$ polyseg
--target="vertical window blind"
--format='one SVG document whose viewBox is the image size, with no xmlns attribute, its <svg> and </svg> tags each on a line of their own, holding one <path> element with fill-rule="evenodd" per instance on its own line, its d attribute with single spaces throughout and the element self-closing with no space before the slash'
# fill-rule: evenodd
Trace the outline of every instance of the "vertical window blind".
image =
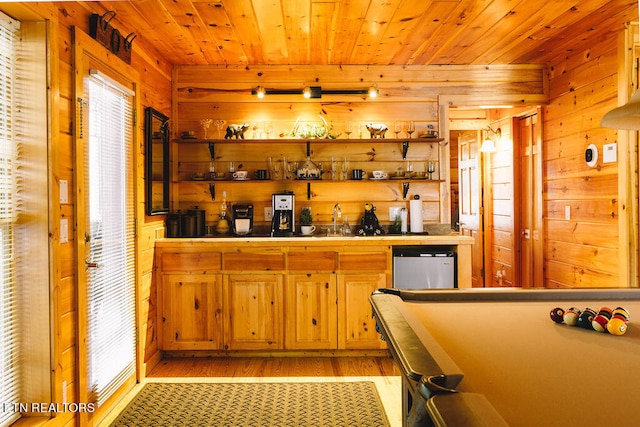
<svg viewBox="0 0 640 427">
<path fill-rule="evenodd" d="M 85 179 L 88 179 L 87 222 L 90 232 L 89 243 L 89 261 L 96 267 L 89 267 L 87 277 L 87 302 L 88 372 L 90 398 L 99 405 L 121 386 L 125 380 L 135 373 L 135 256 L 134 197 L 132 173 L 133 125 L 133 98 L 125 91 L 97 74 L 85 79 L 85 95 L 89 105 L 89 141 L 87 146 L 85 164 Z"/>
<path fill-rule="evenodd" d="M 11 20 L 4 15 L 0 15 L 0 403 L 18 403 L 20 398 L 19 375 L 19 350 L 20 338 L 17 320 L 16 280 L 15 267 L 15 240 L 14 226 L 16 219 L 17 188 L 16 183 L 16 160 L 17 152 L 15 106 L 16 85 L 15 80 L 16 59 L 19 42 L 19 23 Z M 10 424 L 18 418 L 20 414 L 10 410 L 0 412 L 0 425 L 5 426 Z"/>
</svg>

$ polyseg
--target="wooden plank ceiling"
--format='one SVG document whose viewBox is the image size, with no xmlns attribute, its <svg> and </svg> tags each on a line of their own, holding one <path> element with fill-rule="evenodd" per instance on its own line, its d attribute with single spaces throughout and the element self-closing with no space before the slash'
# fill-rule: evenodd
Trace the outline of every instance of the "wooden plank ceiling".
<svg viewBox="0 0 640 427">
<path fill-rule="evenodd" d="M 630 0 L 199 0 L 131 0 L 108 2 L 86 2 L 85 6 L 98 14 L 112 9 L 117 14 L 112 24 L 124 34 L 135 32 L 138 36 L 133 44 L 143 44 L 174 64 L 219 64 L 238 65 L 290 64 L 294 65 L 347 64 L 369 65 L 496 64 L 546 63 L 554 50 L 593 45 L 608 32 L 619 33 L 626 22 L 638 19 L 638 2 Z"/>
</svg>

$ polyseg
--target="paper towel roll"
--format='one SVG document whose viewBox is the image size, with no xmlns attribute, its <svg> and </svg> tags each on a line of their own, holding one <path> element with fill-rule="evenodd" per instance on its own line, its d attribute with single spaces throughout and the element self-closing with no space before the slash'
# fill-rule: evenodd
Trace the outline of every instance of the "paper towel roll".
<svg viewBox="0 0 640 427">
<path fill-rule="evenodd" d="M 422 208 L 422 201 L 419 199 L 415 200 L 410 200 L 410 229 L 412 233 L 423 233 L 423 224 L 422 217 L 423 219 Z"/>
</svg>

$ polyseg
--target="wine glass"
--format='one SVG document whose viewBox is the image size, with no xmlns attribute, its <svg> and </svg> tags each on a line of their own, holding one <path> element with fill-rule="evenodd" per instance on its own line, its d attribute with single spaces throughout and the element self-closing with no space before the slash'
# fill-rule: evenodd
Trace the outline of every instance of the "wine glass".
<svg viewBox="0 0 640 427">
<path fill-rule="evenodd" d="M 429 174 L 429 178 L 430 180 L 432 179 L 432 175 L 435 171 L 435 166 L 434 162 L 428 162 L 427 166 L 427 170 Z"/>
<path fill-rule="evenodd" d="M 331 162 L 331 179 L 334 181 L 338 179 L 338 178 L 337 171 L 338 173 L 337 167 L 337 163 L 334 157 L 332 155 Z"/>
<path fill-rule="evenodd" d="M 342 180 L 346 180 L 348 179 L 349 161 L 348 157 L 346 155 L 341 166 L 342 176 Z"/>
<path fill-rule="evenodd" d="M 264 131 L 266 135 L 266 139 L 270 139 L 270 135 L 273 131 L 273 126 L 271 122 L 269 121 L 264 124 Z"/>
<path fill-rule="evenodd" d="M 415 125 L 414 121 L 409 121 L 408 124 L 407 128 L 407 132 L 409 136 L 410 139 L 412 134 L 414 131 L 415 133 Z"/>
<path fill-rule="evenodd" d="M 287 179 L 295 179 L 297 174 L 298 166 L 298 162 L 288 162 L 286 165 L 286 169 L 288 173 L 287 175 Z"/>
<path fill-rule="evenodd" d="M 279 180 L 279 178 L 280 166 L 278 162 L 273 162 L 272 157 L 269 157 L 269 167 L 273 176 L 273 179 L 277 181 Z"/>
<path fill-rule="evenodd" d="M 210 126 L 213 122 L 213 120 L 211 119 L 201 119 L 200 122 L 200 124 L 203 129 L 203 139 L 207 139 L 207 133 Z"/>
<path fill-rule="evenodd" d="M 351 124 L 348 120 L 345 124 L 345 134 L 347 135 L 347 139 L 350 139 L 350 134 L 352 133 Z"/>
<path fill-rule="evenodd" d="M 218 131 L 218 139 L 221 139 L 221 132 L 226 122 L 227 121 L 219 119 L 214 121 L 214 125 L 215 125 Z"/>
<path fill-rule="evenodd" d="M 398 136 L 401 131 L 401 123 L 397 120 L 395 121 L 394 122 L 394 128 L 395 138 L 398 139 Z"/>
</svg>

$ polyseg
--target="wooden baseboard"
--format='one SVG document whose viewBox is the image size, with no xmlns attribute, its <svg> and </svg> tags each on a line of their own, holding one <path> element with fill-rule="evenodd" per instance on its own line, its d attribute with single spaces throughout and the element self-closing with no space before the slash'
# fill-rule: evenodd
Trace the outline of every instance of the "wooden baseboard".
<svg viewBox="0 0 640 427">
<path fill-rule="evenodd" d="M 196 357 L 223 358 L 228 357 L 242 358 L 253 357 L 268 357 L 272 358 L 281 357 L 373 357 L 390 357 L 389 350 L 375 350 L 323 350 L 311 351 L 307 350 L 267 351 L 172 351 L 161 351 L 162 355 L 161 359 Z"/>
</svg>

